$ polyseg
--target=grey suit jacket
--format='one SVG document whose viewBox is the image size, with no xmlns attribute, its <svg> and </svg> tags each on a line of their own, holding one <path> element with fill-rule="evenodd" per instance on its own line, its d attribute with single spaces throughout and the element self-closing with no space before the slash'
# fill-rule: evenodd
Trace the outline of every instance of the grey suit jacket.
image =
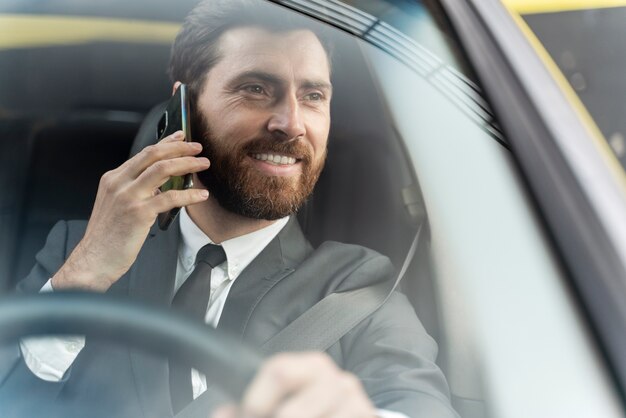
<svg viewBox="0 0 626 418">
<path fill-rule="evenodd" d="M 387 258 L 366 248 L 327 241 L 314 250 L 304 237 L 294 217 L 235 281 L 227 298 L 218 327 L 239 337 L 244 343 L 258 347 L 328 294 L 358 288 L 393 278 L 393 269 Z M 0 361 L 0 417 L 79 417 L 171 417 L 167 360 L 118 344 L 92 343 L 88 337 L 85 345 L 62 382 L 45 382 L 34 376 L 20 358 L 18 346 L 3 348 Z M 435 363 L 437 346 L 424 330 L 410 304 L 402 294 L 395 292 L 384 306 L 353 329 L 327 351 L 339 366 L 357 375 L 377 408 L 401 412 L 409 416 L 434 418 L 457 416 L 450 406 L 447 382 Z M 177 221 L 166 233 L 153 228 L 132 268 L 108 290 L 113 295 L 125 295 L 165 307 L 169 306 L 174 295 L 174 281 L 180 232 Z M 19 292 L 37 292 L 58 269 L 84 234 L 85 221 L 58 222 L 50 232 L 45 247 L 38 253 L 34 269 L 18 286 Z M 187 408 L 187 412 L 197 410 L 205 415 L 217 397 L 218 382 Z"/>
</svg>

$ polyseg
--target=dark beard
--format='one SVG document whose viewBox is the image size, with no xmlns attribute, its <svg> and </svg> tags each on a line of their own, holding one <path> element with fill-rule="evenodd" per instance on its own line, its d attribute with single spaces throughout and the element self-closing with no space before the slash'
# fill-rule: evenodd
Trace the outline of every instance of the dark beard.
<svg viewBox="0 0 626 418">
<path fill-rule="evenodd" d="M 227 149 L 217 144 L 227 144 L 229 141 L 215 141 L 205 123 L 196 125 L 205 133 L 201 141 L 203 148 L 202 155 L 210 159 L 211 165 L 209 169 L 196 174 L 200 181 L 223 208 L 231 212 L 253 219 L 275 220 L 296 213 L 304 203 L 313 190 L 324 164 L 325 156 L 316 166 L 309 148 L 298 139 L 286 142 L 273 138 L 260 138 L 246 143 L 243 147 Z M 302 172 L 297 178 L 265 175 L 246 162 L 248 155 L 257 153 L 269 153 L 295 155 L 301 157 Z"/>
</svg>

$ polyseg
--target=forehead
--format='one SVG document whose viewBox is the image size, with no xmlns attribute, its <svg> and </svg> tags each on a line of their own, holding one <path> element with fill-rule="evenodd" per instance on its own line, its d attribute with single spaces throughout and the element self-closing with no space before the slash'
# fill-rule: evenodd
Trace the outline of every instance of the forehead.
<svg viewBox="0 0 626 418">
<path fill-rule="evenodd" d="M 266 29 L 253 27 L 244 27 L 228 30 L 220 37 L 219 50 L 220 59 L 214 70 L 232 75 L 249 71 L 262 71 L 274 74 L 283 78 L 292 78 L 296 80 L 309 80 L 330 81 L 330 68 L 327 54 L 316 35 L 308 30 L 300 30 L 273 32 Z"/>
</svg>

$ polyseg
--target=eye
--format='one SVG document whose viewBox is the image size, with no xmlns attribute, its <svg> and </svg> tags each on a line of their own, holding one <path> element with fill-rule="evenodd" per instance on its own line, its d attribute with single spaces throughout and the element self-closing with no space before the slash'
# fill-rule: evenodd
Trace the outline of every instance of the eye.
<svg viewBox="0 0 626 418">
<path fill-rule="evenodd" d="M 310 93 L 305 96 L 305 99 L 311 101 L 320 101 L 324 99 L 324 95 L 318 92 L 312 92 L 314 93 Z"/>
<path fill-rule="evenodd" d="M 255 85 L 257 84 L 253 85 L 248 85 L 243 88 L 245 91 L 254 94 L 265 94 L 265 89 L 260 85 Z"/>
</svg>

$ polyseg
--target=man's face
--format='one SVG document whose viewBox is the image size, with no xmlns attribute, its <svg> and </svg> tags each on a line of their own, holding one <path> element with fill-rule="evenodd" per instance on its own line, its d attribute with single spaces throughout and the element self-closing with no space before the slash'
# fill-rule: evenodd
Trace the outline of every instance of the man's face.
<svg viewBox="0 0 626 418">
<path fill-rule="evenodd" d="M 204 155 L 211 160 L 211 168 L 197 175 L 224 209 L 252 218 L 274 220 L 295 212 L 311 192 L 323 167 L 330 124 L 330 105 L 331 93 L 329 62 L 325 51 L 316 36 L 310 31 L 271 32 L 260 28 L 246 27 L 228 30 L 220 38 L 218 63 L 209 71 L 197 103 L 197 110 L 204 133 Z"/>
</svg>

